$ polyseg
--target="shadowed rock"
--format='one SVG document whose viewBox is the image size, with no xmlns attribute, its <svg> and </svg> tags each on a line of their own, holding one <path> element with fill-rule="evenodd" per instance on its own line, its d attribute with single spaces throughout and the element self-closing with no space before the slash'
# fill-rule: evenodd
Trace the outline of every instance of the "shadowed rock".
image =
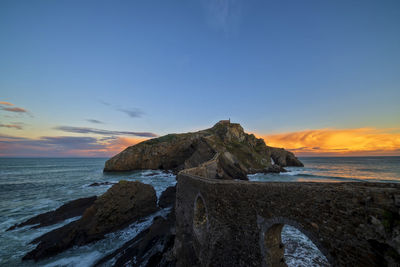
<svg viewBox="0 0 400 267">
<path fill-rule="evenodd" d="M 287 151 L 282 148 L 275 148 L 271 147 L 270 149 L 271 153 L 271 158 L 274 160 L 275 164 L 276 164 L 282 167 L 292 166 L 303 167 L 303 163 L 299 160 L 295 156 L 292 152 Z"/>
<path fill-rule="evenodd" d="M 151 226 L 140 233 L 134 238 L 126 243 L 120 248 L 98 261 L 94 266 L 110 266 L 109 263 L 111 259 L 116 260 L 112 266 L 157 266 L 161 267 L 174 266 L 176 261 L 173 253 L 173 249 L 175 237 L 175 212 L 173 209 L 169 214 L 165 220 L 162 216 L 155 217 Z"/>
<path fill-rule="evenodd" d="M 95 182 L 89 185 L 90 187 L 97 186 L 112 185 L 117 183 L 109 182 Z"/>
<path fill-rule="evenodd" d="M 39 243 L 37 247 L 23 257 L 23 260 L 34 259 L 35 261 L 61 252 L 75 245 L 83 245 L 104 238 L 105 234 L 119 230 L 140 219 L 153 213 L 157 210 L 157 199 L 155 191 L 152 186 L 138 182 L 133 182 L 121 181 L 112 187 L 95 201 L 93 205 L 86 209 L 81 219 L 45 234 L 31 242 L 34 243 Z"/>
<path fill-rule="evenodd" d="M 264 140 L 256 138 L 253 134 L 247 134 L 240 125 L 229 121 L 220 121 L 211 128 L 193 133 L 175 134 L 171 134 L 161 137 L 145 141 L 133 146 L 129 147 L 106 162 L 104 171 L 126 171 L 146 169 L 160 169 L 177 171 L 198 167 L 204 164 L 199 172 L 204 172 L 204 168 L 210 174 L 204 177 L 209 177 L 225 179 L 247 179 L 247 173 L 266 172 L 273 169 L 274 173 L 278 168 L 272 168 L 271 156 L 273 156 L 275 163 L 281 166 L 304 166 L 291 152 L 280 149 L 270 147 L 265 145 Z"/>
<path fill-rule="evenodd" d="M 163 191 L 161 195 L 158 203 L 159 207 L 164 208 L 172 206 L 174 206 L 175 202 L 176 192 L 176 187 L 174 186 L 170 186 L 164 191 Z"/>
<path fill-rule="evenodd" d="M 24 222 L 13 226 L 7 229 L 7 231 L 13 230 L 16 228 L 22 227 L 24 226 L 38 224 L 31 228 L 38 228 L 42 227 L 47 226 L 61 222 L 67 219 L 82 215 L 86 209 L 94 203 L 97 198 L 96 196 L 91 196 L 93 197 L 82 198 L 71 201 L 65 204 L 53 211 L 47 212 L 36 216 L 31 218 Z"/>
</svg>

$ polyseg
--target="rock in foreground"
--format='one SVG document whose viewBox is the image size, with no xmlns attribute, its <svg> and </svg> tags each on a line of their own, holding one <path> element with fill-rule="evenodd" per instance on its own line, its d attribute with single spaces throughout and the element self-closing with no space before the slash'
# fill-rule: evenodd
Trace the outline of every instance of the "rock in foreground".
<svg viewBox="0 0 400 267">
<path fill-rule="evenodd" d="M 281 167 L 288 166 L 304 166 L 294 155 L 294 154 L 283 149 L 273 148 L 266 145 L 263 139 L 256 138 L 253 134 L 247 134 L 240 125 L 229 121 L 221 121 L 212 127 L 212 128 L 192 133 L 176 134 L 171 134 L 161 137 L 145 141 L 133 146 L 129 147 L 106 162 L 104 171 L 126 171 L 146 169 L 159 169 L 179 171 L 185 169 L 195 168 L 209 161 L 215 161 L 205 165 L 202 171 L 204 174 L 204 168 L 213 168 L 206 171 L 211 174 L 205 177 L 228 179 L 247 179 L 247 173 L 266 172 L 271 169 L 276 170 L 273 166 L 271 158 Z"/>
<path fill-rule="evenodd" d="M 160 196 L 158 204 L 160 208 L 165 208 L 174 206 L 175 202 L 176 194 L 176 186 L 171 186 L 167 188 L 166 189 L 166 190 L 162 192 L 161 196 Z"/>
<path fill-rule="evenodd" d="M 36 225 L 31 228 L 38 228 L 58 223 L 70 218 L 81 216 L 87 208 L 93 204 L 97 198 L 96 196 L 91 196 L 93 197 L 82 198 L 71 201 L 65 204 L 53 211 L 47 212 L 36 216 L 31 218 L 24 222 L 10 227 L 7 231 L 13 230 L 16 228 L 23 227 L 29 225 Z"/>
<path fill-rule="evenodd" d="M 152 186 L 138 182 L 133 182 L 121 181 L 112 187 L 95 201 L 93 205 L 86 209 L 81 219 L 78 220 L 43 235 L 31 243 L 39 243 L 35 249 L 24 256 L 24 260 L 32 259 L 37 260 L 56 254 L 76 245 L 83 245 L 104 238 L 105 234 L 119 230 L 141 218 L 149 215 L 157 210 L 157 199 L 155 191 Z"/>
<path fill-rule="evenodd" d="M 110 262 L 113 262 L 111 266 L 144 266 L 149 267 L 153 266 L 166 267 L 170 267 L 175 266 L 175 258 L 173 254 L 173 249 L 175 237 L 175 212 L 173 209 L 166 218 L 159 216 L 155 217 L 151 226 L 144 230 L 131 240 L 125 243 L 123 246 L 112 253 L 99 260 L 94 266 L 110 266 Z"/>
</svg>

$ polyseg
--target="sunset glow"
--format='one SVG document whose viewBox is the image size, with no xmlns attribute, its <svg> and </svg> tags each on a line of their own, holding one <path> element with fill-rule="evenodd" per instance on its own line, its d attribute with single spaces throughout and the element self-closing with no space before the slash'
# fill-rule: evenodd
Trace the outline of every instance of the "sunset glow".
<svg viewBox="0 0 400 267">
<path fill-rule="evenodd" d="M 285 147 L 300 156 L 389 156 L 400 155 L 400 133 L 390 129 L 358 128 L 360 129 L 326 129 L 308 130 L 295 132 L 281 133 L 269 135 L 260 135 L 268 145 L 276 147 Z"/>
</svg>

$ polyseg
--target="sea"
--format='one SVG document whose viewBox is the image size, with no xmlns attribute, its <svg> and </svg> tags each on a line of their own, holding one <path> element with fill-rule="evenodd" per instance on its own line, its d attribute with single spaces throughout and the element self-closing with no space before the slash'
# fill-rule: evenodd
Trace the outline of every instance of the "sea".
<svg viewBox="0 0 400 267">
<path fill-rule="evenodd" d="M 105 239 L 85 246 L 74 247 L 53 257 L 37 262 L 20 260 L 24 255 L 36 246 L 29 243 L 41 235 L 80 218 L 72 218 L 58 224 L 37 229 L 32 229 L 28 226 L 11 231 L 5 231 L 10 227 L 38 214 L 53 210 L 65 203 L 78 198 L 96 195 L 100 195 L 109 189 L 112 185 L 89 186 L 93 183 L 110 182 L 116 182 L 120 180 L 137 181 L 150 184 L 155 188 L 158 197 L 168 187 L 176 184 L 176 177 L 171 173 L 149 170 L 124 173 L 102 173 L 106 158 L 0 158 L 0 266 L 90 266 L 104 256 L 110 253 L 135 236 L 150 225 L 155 216 L 166 216 L 170 210 L 162 210 L 137 223 L 135 223 L 120 231 L 107 235 Z M 259 174 L 249 175 L 249 180 L 268 182 L 274 181 L 295 182 L 356 182 L 360 181 L 381 182 L 400 182 L 400 157 L 340 157 L 312 158 L 299 158 L 305 164 L 304 168 L 294 167 L 287 168 L 288 172 L 279 174 Z M 285 245 L 285 260 L 288 266 L 329 266 L 327 260 L 311 241 L 296 228 L 285 225 L 282 232 L 282 241 Z"/>
</svg>

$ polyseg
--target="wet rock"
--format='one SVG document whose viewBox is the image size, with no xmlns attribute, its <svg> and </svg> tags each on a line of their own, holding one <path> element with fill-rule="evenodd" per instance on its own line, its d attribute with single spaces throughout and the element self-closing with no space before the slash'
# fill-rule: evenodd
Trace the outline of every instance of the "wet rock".
<svg viewBox="0 0 400 267">
<path fill-rule="evenodd" d="M 293 166 L 302 167 L 304 166 L 302 162 L 291 152 L 287 151 L 282 148 L 276 148 L 270 147 L 271 158 L 274 160 L 275 164 L 279 165 L 282 167 Z"/>
<path fill-rule="evenodd" d="M 275 164 L 273 164 L 273 165 L 269 167 L 264 170 L 265 173 L 277 173 L 286 172 L 288 171 L 279 165 Z"/>
<path fill-rule="evenodd" d="M 160 173 L 154 172 L 151 173 L 143 175 L 147 177 L 158 175 Z"/>
<path fill-rule="evenodd" d="M 107 182 L 96 182 L 94 183 L 93 183 L 89 185 L 90 187 L 97 186 L 112 185 L 117 183 Z"/>
<path fill-rule="evenodd" d="M 175 266 L 176 261 L 173 253 L 173 249 L 175 237 L 175 213 L 173 209 L 169 214 L 166 219 L 160 216 L 155 217 L 151 226 L 140 233 L 134 238 L 126 243 L 120 248 L 98 261 L 94 266 L 109 266 L 110 260 L 115 259 L 113 266 L 164 266 L 162 267 L 171 266 Z"/>
<path fill-rule="evenodd" d="M 65 204 L 53 211 L 47 212 L 36 216 L 31 218 L 24 222 L 13 226 L 7 229 L 7 231 L 13 230 L 16 228 L 23 227 L 29 225 L 36 225 L 31 228 L 38 228 L 55 224 L 63 221 L 70 218 L 81 216 L 87 208 L 93 204 L 97 198 L 96 196 L 91 196 L 93 197 L 82 198 L 71 201 Z"/>
<path fill-rule="evenodd" d="M 157 210 L 157 199 L 155 191 L 152 186 L 138 182 L 133 182 L 121 181 L 112 187 L 95 201 L 93 205 L 86 209 L 81 219 L 45 234 L 31 242 L 38 243 L 37 247 L 23 257 L 23 260 L 33 259 L 34 261 L 54 255 L 76 245 L 80 246 L 104 238 L 105 234 L 119 230 L 140 219 L 153 213 Z"/>
<path fill-rule="evenodd" d="M 176 192 L 176 187 L 174 186 L 170 186 L 164 191 L 163 191 L 161 195 L 158 203 L 159 207 L 164 208 L 171 206 L 174 206 L 175 202 Z"/>
</svg>

